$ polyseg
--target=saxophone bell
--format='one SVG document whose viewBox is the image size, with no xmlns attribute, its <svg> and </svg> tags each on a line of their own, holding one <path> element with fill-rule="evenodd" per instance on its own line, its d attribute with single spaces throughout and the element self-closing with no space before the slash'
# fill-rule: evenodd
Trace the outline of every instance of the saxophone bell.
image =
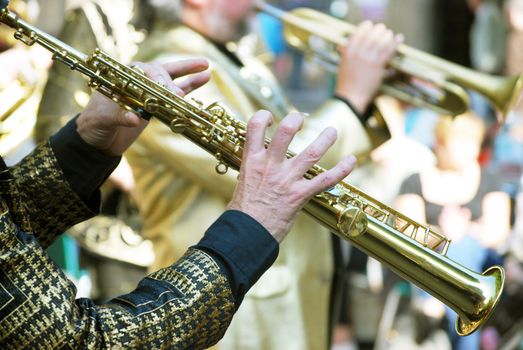
<svg viewBox="0 0 523 350">
<path fill-rule="evenodd" d="M 481 274 L 474 272 L 450 259 L 445 255 L 451 242 L 441 235 L 401 214 L 346 183 L 341 183 L 328 191 L 319 194 L 306 204 L 303 210 L 343 239 L 350 241 L 353 245 L 392 269 L 395 273 L 416 285 L 449 306 L 459 316 L 455 325 L 457 333 L 462 336 L 470 334 L 479 328 L 490 316 L 500 299 L 503 290 L 505 276 L 503 268 L 499 266 L 493 266 Z M 323 170 L 318 167 L 312 170 L 318 174 Z"/>
</svg>

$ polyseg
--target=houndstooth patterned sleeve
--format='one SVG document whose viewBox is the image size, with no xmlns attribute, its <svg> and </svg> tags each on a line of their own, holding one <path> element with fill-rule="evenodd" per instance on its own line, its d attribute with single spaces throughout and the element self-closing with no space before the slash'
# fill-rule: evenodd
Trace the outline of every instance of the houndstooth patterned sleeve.
<svg viewBox="0 0 523 350">
<path fill-rule="evenodd" d="M 7 209 L 0 216 L 0 349 L 203 349 L 217 342 L 223 335 L 232 318 L 234 311 L 234 300 L 226 277 L 212 257 L 199 249 L 190 249 L 180 261 L 143 279 L 135 291 L 115 299 L 104 305 L 98 306 L 88 299 L 75 299 L 76 290 L 73 284 L 47 256 L 33 235 L 22 232 L 11 221 Z"/>
<path fill-rule="evenodd" d="M 30 228 L 24 227 L 27 231 L 31 231 L 38 239 L 43 248 L 48 246 L 62 233 L 68 228 L 95 215 L 78 196 L 73 190 L 61 171 L 49 142 L 39 146 L 19 163 L 11 169 L 11 173 L 19 192 L 19 199 L 30 224 Z"/>
</svg>

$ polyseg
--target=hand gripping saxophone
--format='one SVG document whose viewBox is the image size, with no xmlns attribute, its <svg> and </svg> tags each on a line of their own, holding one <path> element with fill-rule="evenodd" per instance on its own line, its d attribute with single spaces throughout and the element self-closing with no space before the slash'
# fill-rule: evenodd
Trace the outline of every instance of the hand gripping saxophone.
<svg viewBox="0 0 523 350">
<path fill-rule="evenodd" d="M 450 244 L 449 240 L 372 198 L 349 184 L 341 182 L 328 190 L 313 197 L 304 208 L 308 214 L 342 238 L 347 240 L 365 252 L 388 266 L 398 274 L 433 295 L 454 310 L 459 315 L 455 328 L 460 335 L 467 335 L 473 332 L 486 321 L 498 302 L 504 285 L 504 270 L 497 265 L 480 274 L 472 271 L 445 257 Z M 6 9 L 8 1 L 0 0 L 0 21 L 15 29 L 15 38 L 29 45 L 38 43 L 53 53 L 53 58 L 88 77 L 90 86 L 125 107 L 138 113 L 145 118 L 153 116 L 171 128 L 173 132 L 180 133 L 215 156 L 218 161 L 216 172 L 225 173 L 229 168 L 240 169 L 246 126 L 228 113 L 218 102 L 204 108 L 198 101 L 189 102 L 148 78 L 139 70 L 125 66 L 98 50 L 88 56 L 74 49 L 23 21 Z M 312 178 L 324 171 L 320 166 L 314 166 L 306 174 L 306 178 Z M 293 157 L 292 153 L 288 152 L 287 157 Z"/>
</svg>

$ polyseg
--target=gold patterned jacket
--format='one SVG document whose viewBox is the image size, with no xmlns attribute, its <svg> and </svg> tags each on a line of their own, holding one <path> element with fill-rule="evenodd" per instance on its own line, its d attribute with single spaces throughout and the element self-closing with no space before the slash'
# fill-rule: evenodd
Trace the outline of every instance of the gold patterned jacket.
<svg viewBox="0 0 523 350">
<path fill-rule="evenodd" d="M 74 120 L 61 130 L 69 128 L 69 132 L 60 132 L 57 137 L 39 147 L 15 167 L 0 174 L 0 349 L 205 349 L 222 337 L 244 292 L 275 257 L 277 244 L 265 230 L 265 241 L 272 247 L 262 259 L 264 267 L 255 266 L 256 273 L 248 276 L 240 287 L 233 287 L 239 283 L 228 283 L 232 272 L 235 281 L 242 281 L 242 276 L 232 270 L 226 262 L 233 258 L 214 249 L 221 237 L 227 234 L 227 230 L 235 230 L 235 238 L 242 232 L 250 239 L 256 231 L 263 232 L 263 227 L 239 212 L 228 212 L 206 233 L 207 243 L 204 238 L 197 247 L 190 249 L 177 263 L 144 278 L 133 292 L 116 298 L 101 306 L 94 305 L 89 299 L 75 299 L 76 290 L 73 284 L 49 258 L 44 250 L 55 238 L 72 225 L 93 216 L 99 204 L 99 192 L 97 188 L 85 188 L 85 184 L 103 181 L 106 175 L 100 177 L 99 172 L 111 173 L 118 161 L 109 160 L 107 170 L 96 166 L 97 151 L 84 145 L 78 136 L 67 138 L 76 124 Z M 227 244 L 228 248 L 237 251 L 250 251 L 249 245 L 241 249 Z M 89 167 L 98 169 L 90 173 Z M 75 172 L 75 168 L 88 170 Z"/>
<path fill-rule="evenodd" d="M 280 247 L 280 254 L 276 262 L 247 294 L 221 344 L 224 349 L 288 349 L 310 350 L 326 349 L 328 342 L 328 304 L 333 271 L 330 235 L 327 230 L 305 215 L 301 213 L 295 225 Z M 199 240 L 201 236 L 192 232 L 200 232 L 220 215 L 233 193 L 237 174 L 231 171 L 225 175 L 218 175 L 214 169 L 216 162 L 210 155 L 179 135 L 175 135 L 166 127 L 153 119 L 139 139 L 126 154 L 136 179 L 137 202 L 144 221 L 144 236 L 153 241 L 156 257 L 155 269 L 166 266 L 184 253 L 185 249 Z M 172 60 L 197 56 L 210 59 L 211 81 L 191 95 L 206 105 L 218 101 L 227 105 L 239 119 L 247 119 L 259 108 L 273 110 L 274 105 L 271 99 L 260 101 L 247 92 L 242 76 L 272 90 L 273 94 L 282 94 L 275 78 L 265 65 L 253 59 L 243 67 L 250 70 L 247 75 L 213 44 L 191 29 L 182 26 L 175 28 L 157 27 L 142 44 L 137 59 L 145 61 L 158 60 Z M 330 167 L 343 156 L 370 149 L 370 142 L 362 125 L 345 103 L 331 99 L 306 119 L 304 127 L 290 147 L 297 152 L 315 138 L 320 130 L 330 125 L 338 129 L 338 141 L 325 157 L 323 165 Z"/>
</svg>

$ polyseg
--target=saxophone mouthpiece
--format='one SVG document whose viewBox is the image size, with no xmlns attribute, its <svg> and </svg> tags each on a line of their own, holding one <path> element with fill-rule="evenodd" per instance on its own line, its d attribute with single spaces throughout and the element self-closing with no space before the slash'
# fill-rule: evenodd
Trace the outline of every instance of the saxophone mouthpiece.
<svg viewBox="0 0 523 350">
<path fill-rule="evenodd" d="M 6 9 L 9 2 L 8 0 L 0 0 L 0 11 L 5 9 L 5 7 Z"/>
</svg>

